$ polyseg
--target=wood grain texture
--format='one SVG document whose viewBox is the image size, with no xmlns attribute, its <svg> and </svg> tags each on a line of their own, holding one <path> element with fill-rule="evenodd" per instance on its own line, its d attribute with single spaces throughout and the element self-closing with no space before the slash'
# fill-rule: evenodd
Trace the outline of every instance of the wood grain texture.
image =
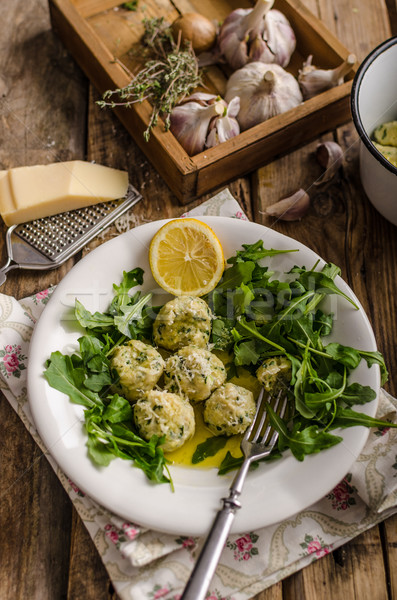
<svg viewBox="0 0 397 600">
<path fill-rule="evenodd" d="M 131 182 L 143 193 L 143 201 L 130 212 L 130 225 L 176 216 L 209 198 L 207 193 L 183 207 L 114 114 L 99 109 L 95 102 L 99 96 L 51 29 L 46 0 L 4 0 L 0 4 L 0 20 L 3 26 L 0 47 L 0 168 L 82 158 L 128 170 Z M 397 307 L 395 299 L 397 243 L 396 229 L 380 216 L 365 197 L 359 180 L 357 134 L 350 123 L 267 165 L 250 175 L 232 182 L 228 187 L 249 218 L 272 227 L 308 245 L 326 259 L 337 263 L 367 312 L 375 332 L 379 348 L 385 354 L 391 373 L 397 371 L 396 340 Z M 115 600 L 116 596 L 94 544 L 72 506 L 58 479 L 6 399 L 0 397 L 0 600 L 31 598 L 35 600 Z M 332 553 L 256 596 L 255 600 L 397 600 L 397 515 Z M 303 4 L 324 21 L 328 28 L 361 59 L 378 43 L 396 31 L 395 6 L 391 0 L 333 0 L 305 0 Z M 21 298 L 60 281 L 78 259 L 79 254 L 57 270 L 47 273 L 11 272 L 0 292 Z M 296 223 L 275 222 L 264 215 L 265 207 L 299 188 L 308 189 L 312 205 L 306 218 Z M 317 142 L 326 139 L 338 141 L 345 151 L 343 166 L 331 182 L 321 186 L 313 185 L 322 172 L 313 155 Z M 74 5 L 95 20 L 101 0 L 74 0 Z M 85 252 L 120 232 L 112 225 L 105 235 L 91 243 Z M 5 262 L 4 236 L 6 227 L 0 224 L 0 257 Z M 213 10 L 214 3 L 209 0 L 191 0 L 190 4 Z M 396 382 L 393 376 L 386 387 L 392 394 L 397 395 Z M 224 10 L 229 1 L 217 0 L 217 10 Z M 240 6 L 238 0 L 233 0 L 233 8 Z M 117 3 L 109 0 L 110 8 Z"/>
</svg>

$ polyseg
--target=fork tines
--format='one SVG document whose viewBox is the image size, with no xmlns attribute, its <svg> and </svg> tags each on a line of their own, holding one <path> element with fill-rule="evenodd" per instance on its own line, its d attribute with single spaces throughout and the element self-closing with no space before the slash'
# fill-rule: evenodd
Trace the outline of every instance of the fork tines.
<svg viewBox="0 0 397 600">
<path fill-rule="evenodd" d="M 266 406 L 272 401 L 273 397 L 271 394 L 266 394 L 263 387 L 258 398 L 256 413 L 254 418 L 250 426 L 245 433 L 243 441 L 247 441 L 252 444 L 268 445 L 273 446 L 277 440 L 278 434 L 268 421 L 264 432 L 263 430 L 268 416 L 267 413 Z M 273 409 L 282 418 L 285 414 L 288 398 L 286 393 L 282 390 L 280 390 L 275 397 Z"/>
</svg>

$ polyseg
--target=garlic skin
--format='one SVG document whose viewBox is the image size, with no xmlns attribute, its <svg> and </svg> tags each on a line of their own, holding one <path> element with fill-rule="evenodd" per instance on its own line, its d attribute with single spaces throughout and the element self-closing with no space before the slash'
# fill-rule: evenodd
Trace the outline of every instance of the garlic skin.
<svg viewBox="0 0 397 600">
<path fill-rule="evenodd" d="M 196 92 L 178 102 L 178 106 L 185 104 L 188 102 L 195 102 L 203 106 L 208 106 L 215 103 L 217 100 L 224 102 L 224 106 L 226 106 L 226 102 L 222 101 L 219 95 L 211 94 L 203 92 Z"/>
<path fill-rule="evenodd" d="M 225 109 L 223 117 L 222 115 L 212 120 L 206 142 L 206 147 L 213 147 L 230 139 L 240 133 L 240 127 L 236 117 L 240 109 L 240 97 L 234 97 Z"/>
<path fill-rule="evenodd" d="M 294 221 L 299 220 L 304 217 L 308 210 L 310 205 L 310 199 L 308 194 L 302 189 L 300 189 L 290 196 L 281 200 L 265 209 L 265 214 L 283 221 Z"/>
<path fill-rule="evenodd" d="M 256 58 L 254 54 L 251 56 L 253 61 L 259 60 L 266 63 L 270 63 L 274 62 L 283 67 L 287 66 L 294 51 L 296 46 L 296 38 L 289 22 L 283 13 L 274 9 L 267 13 L 264 23 L 265 27 L 262 36 L 264 43 L 266 47 L 265 51 L 261 57 Z"/>
<path fill-rule="evenodd" d="M 187 153 L 192 156 L 201 152 L 206 148 L 215 146 L 239 134 L 240 128 L 236 118 L 240 108 L 240 101 L 238 97 L 233 98 L 229 104 L 219 96 L 202 92 L 197 92 L 186 98 L 177 106 L 173 110 L 171 114 L 171 124 L 170 129 Z"/>
<path fill-rule="evenodd" d="M 170 119 L 170 129 L 186 152 L 191 156 L 200 152 L 204 149 L 210 123 L 213 118 L 222 115 L 224 111 L 224 105 L 220 102 L 216 102 L 207 106 L 203 106 L 197 102 L 193 101 L 188 101 L 181 105 L 176 106 L 172 111 Z"/>
<path fill-rule="evenodd" d="M 316 150 L 316 158 L 318 162 L 325 170 L 322 176 L 318 180 L 314 182 L 314 185 L 319 185 L 331 180 L 341 166 L 343 161 L 343 151 L 340 145 L 332 141 L 327 141 L 317 145 Z"/>
<path fill-rule="evenodd" d="M 233 73 L 227 84 L 225 99 L 228 103 L 237 95 L 240 99 L 240 110 L 237 117 L 241 130 L 243 131 L 299 105 L 303 99 L 297 80 L 280 66 L 276 64 L 267 64 L 260 62 L 253 62 Z"/>
<path fill-rule="evenodd" d="M 251 9 L 236 9 L 229 14 L 222 25 L 218 35 L 217 46 L 214 56 L 223 56 L 234 70 L 241 68 L 247 63 L 259 61 L 267 63 L 276 63 L 284 66 L 288 64 L 296 45 L 296 41 L 294 32 L 286 17 L 279 10 L 271 10 L 275 0 L 257 0 L 255 7 Z"/>
<path fill-rule="evenodd" d="M 307 100 L 320 93 L 342 84 L 344 80 L 344 76 L 349 72 L 356 61 L 356 55 L 351 54 L 336 68 L 327 70 L 318 68 L 312 64 L 313 55 L 308 57 L 298 75 L 298 79 L 304 100 Z"/>
</svg>

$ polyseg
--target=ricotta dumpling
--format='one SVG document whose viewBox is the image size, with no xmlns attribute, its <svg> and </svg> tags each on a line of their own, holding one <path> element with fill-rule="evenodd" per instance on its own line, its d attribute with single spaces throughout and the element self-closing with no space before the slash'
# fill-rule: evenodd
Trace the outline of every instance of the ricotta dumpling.
<svg viewBox="0 0 397 600">
<path fill-rule="evenodd" d="M 186 346 L 193 346 L 205 348 L 209 341 L 211 330 L 212 315 L 208 305 L 204 300 L 198 297 L 186 296 L 179 296 L 165 304 L 160 310 L 153 324 L 153 337 L 155 344 L 169 350 L 174 351 Z"/>
<path fill-rule="evenodd" d="M 213 392 L 205 404 L 204 413 L 204 422 L 214 435 L 224 435 L 229 436 L 244 433 L 252 421 L 255 415 L 256 407 L 255 400 L 251 391 L 243 387 L 229 382 L 223 385 Z"/>
<path fill-rule="evenodd" d="M 226 381 L 226 370 L 222 362 L 216 355 L 205 349 L 186 346 L 170 357 L 166 361 L 164 372 L 165 387 L 168 391 L 187 396 L 190 401 L 202 401 L 209 397 L 212 392 Z"/>
<path fill-rule="evenodd" d="M 256 376 L 267 392 L 274 392 L 281 387 L 290 383 L 292 375 L 292 366 L 290 360 L 284 357 L 277 356 L 266 359 L 258 369 L 256 373 Z"/>
<path fill-rule="evenodd" d="M 121 389 L 122 394 L 130 401 L 135 401 L 147 391 L 152 389 L 156 384 L 163 373 L 165 362 L 159 352 L 153 347 L 138 340 L 130 340 L 125 345 L 118 346 L 114 349 L 110 360 L 111 368 L 117 372 L 118 378 L 118 384 Z"/>
<path fill-rule="evenodd" d="M 161 446 L 164 451 L 169 452 L 177 449 L 183 445 L 186 441 L 192 437 L 195 431 L 195 420 L 193 407 L 186 398 L 176 394 L 160 390 L 151 390 L 138 400 L 134 406 L 134 421 L 138 431 L 141 436 L 148 441 L 154 435 L 159 437 L 166 436 Z"/>
</svg>

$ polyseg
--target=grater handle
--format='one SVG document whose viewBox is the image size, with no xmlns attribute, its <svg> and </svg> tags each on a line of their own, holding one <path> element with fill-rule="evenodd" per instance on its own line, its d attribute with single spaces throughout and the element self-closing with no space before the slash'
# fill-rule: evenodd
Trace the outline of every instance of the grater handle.
<svg viewBox="0 0 397 600">
<path fill-rule="evenodd" d="M 8 258 L 6 264 L 0 268 L 0 287 L 4 284 L 6 280 L 6 273 L 10 270 L 14 268 L 18 268 L 18 266 L 13 259 L 11 239 L 11 235 L 13 231 L 16 227 L 16 225 L 12 225 L 14 226 L 9 227 L 6 234 L 6 245 L 8 254 Z"/>
<path fill-rule="evenodd" d="M 0 269 L 0 286 L 1 286 L 5 283 L 6 279 L 6 273 L 12 268 L 11 263 L 11 259 L 9 258 L 6 264 L 1 268 Z"/>
<path fill-rule="evenodd" d="M 6 279 L 6 273 L 9 271 L 18 267 L 17 263 L 14 262 L 11 257 L 9 257 L 6 264 L 2 267 L 0 269 L 0 286 L 1 286 L 5 283 Z"/>
</svg>

